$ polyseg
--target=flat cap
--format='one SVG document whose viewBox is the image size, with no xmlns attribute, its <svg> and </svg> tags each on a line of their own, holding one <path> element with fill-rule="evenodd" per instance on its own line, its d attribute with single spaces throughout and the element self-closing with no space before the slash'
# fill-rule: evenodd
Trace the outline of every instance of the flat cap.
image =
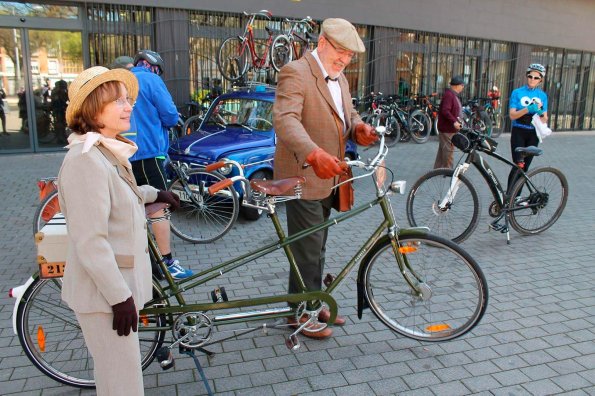
<svg viewBox="0 0 595 396">
<path fill-rule="evenodd" d="M 134 60 L 132 57 L 128 56 L 120 56 L 115 59 L 113 63 L 109 65 L 110 70 L 111 69 L 122 68 L 127 69 L 128 65 L 132 65 Z"/>
<path fill-rule="evenodd" d="M 450 81 L 450 85 L 464 85 L 465 83 L 465 82 L 462 76 L 458 75 L 453 77 L 452 78 Z"/>
<path fill-rule="evenodd" d="M 348 50 L 359 53 L 365 52 L 365 47 L 356 29 L 349 21 L 339 18 L 328 18 L 323 21 L 321 29 L 321 33 L 328 38 L 334 43 Z"/>
</svg>

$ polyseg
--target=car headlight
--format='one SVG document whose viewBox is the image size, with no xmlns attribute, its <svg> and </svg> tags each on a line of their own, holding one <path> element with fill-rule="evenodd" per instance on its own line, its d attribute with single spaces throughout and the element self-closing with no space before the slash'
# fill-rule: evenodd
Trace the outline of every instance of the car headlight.
<svg viewBox="0 0 595 396">
<path fill-rule="evenodd" d="M 229 164 L 227 164 L 223 167 L 218 169 L 218 172 L 223 175 L 225 176 L 229 175 L 232 171 L 233 169 L 233 165 Z M 228 160 L 227 158 L 223 158 L 219 161 L 224 161 Z"/>
</svg>

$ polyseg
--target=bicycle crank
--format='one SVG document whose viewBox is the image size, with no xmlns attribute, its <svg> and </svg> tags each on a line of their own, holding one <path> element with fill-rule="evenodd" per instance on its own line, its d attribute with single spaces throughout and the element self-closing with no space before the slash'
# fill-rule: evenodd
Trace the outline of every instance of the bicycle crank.
<svg viewBox="0 0 595 396">
<path fill-rule="evenodd" d="M 190 349 L 195 349 L 200 347 L 210 340 L 213 326 L 212 320 L 205 314 L 201 312 L 189 312 L 179 316 L 174 322 L 173 333 L 175 340 L 174 345 L 178 344 Z"/>
</svg>

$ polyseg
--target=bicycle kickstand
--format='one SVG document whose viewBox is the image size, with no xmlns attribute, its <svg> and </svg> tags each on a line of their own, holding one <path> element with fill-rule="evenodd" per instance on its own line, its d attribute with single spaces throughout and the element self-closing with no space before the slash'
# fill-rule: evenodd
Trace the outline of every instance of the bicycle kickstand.
<svg viewBox="0 0 595 396">
<path fill-rule="evenodd" d="M 193 358 L 194 362 L 201 377 L 203 383 L 204 383 L 207 393 L 209 396 L 213 396 L 214 395 L 212 391 L 203 369 L 200 363 L 193 350 L 191 349 L 180 346 L 179 352 L 183 354 L 185 354 Z"/>
</svg>

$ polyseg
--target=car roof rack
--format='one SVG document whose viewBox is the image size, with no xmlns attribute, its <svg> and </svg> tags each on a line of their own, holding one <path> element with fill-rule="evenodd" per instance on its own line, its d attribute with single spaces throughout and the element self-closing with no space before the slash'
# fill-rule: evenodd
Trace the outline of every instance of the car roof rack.
<svg viewBox="0 0 595 396">
<path fill-rule="evenodd" d="M 240 86 L 234 86 L 231 91 L 243 91 L 248 92 L 252 91 L 257 92 L 275 92 L 277 87 L 269 84 L 258 82 L 248 82 L 244 85 Z"/>
</svg>

